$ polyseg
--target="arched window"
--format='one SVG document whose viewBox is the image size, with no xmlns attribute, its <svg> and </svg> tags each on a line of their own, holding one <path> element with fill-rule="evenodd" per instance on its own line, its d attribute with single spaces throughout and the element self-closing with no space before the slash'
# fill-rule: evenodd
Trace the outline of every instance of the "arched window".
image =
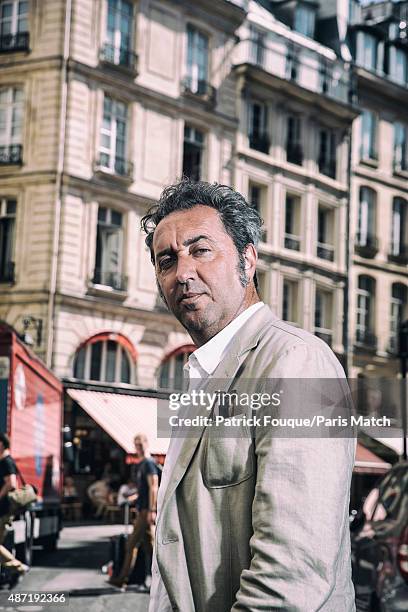
<svg viewBox="0 0 408 612">
<path fill-rule="evenodd" d="M 375 323 L 375 279 L 369 276 L 361 275 L 358 280 L 357 301 L 356 340 L 358 344 L 363 345 L 368 348 L 376 348 Z"/>
<path fill-rule="evenodd" d="M 392 285 L 391 298 L 390 321 L 390 338 L 389 349 L 391 353 L 396 353 L 398 349 L 398 331 L 401 323 L 405 318 L 407 303 L 407 286 L 400 283 L 395 283 Z"/>
<path fill-rule="evenodd" d="M 135 382 L 134 367 L 133 363 L 136 359 L 136 355 L 132 344 L 125 338 L 119 334 L 114 334 L 104 333 L 93 337 L 81 346 L 77 351 L 74 362 L 74 377 L 83 380 L 130 384 Z"/>
<path fill-rule="evenodd" d="M 183 369 L 188 360 L 189 355 L 197 348 L 193 345 L 187 345 L 178 348 L 167 356 L 163 361 L 160 367 L 158 382 L 159 388 L 166 389 L 183 390 L 187 385 L 187 379 L 185 379 Z"/>
</svg>

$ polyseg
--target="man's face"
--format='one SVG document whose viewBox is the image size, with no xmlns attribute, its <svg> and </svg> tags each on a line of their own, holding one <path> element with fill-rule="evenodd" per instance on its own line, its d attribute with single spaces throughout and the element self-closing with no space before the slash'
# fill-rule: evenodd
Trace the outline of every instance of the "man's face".
<svg viewBox="0 0 408 612">
<path fill-rule="evenodd" d="M 202 344 L 221 330 L 243 309 L 247 290 L 242 284 L 239 277 L 239 257 L 235 246 L 231 238 L 226 232 L 222 222 L 216 210 L 205 205 L 197 205 L 191 209 L 172 213 L 161 221 L 154 232 L 153 247 L 156 274 L 158 283 L 169 309 L 189 332 L 198 344 Z"/>
<path fill-rule="evenodd" d="M 135 449 L 137 457 L 138 456 L 144 456 L 147 445 L 146 441 L 142 438 L 138 436 L 136 436 L 134 440 Z"/>
</svg>

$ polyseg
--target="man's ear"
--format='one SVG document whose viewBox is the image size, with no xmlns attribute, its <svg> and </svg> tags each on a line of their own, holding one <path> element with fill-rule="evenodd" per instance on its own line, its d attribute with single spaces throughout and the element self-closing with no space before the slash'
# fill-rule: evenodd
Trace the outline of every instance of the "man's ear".
<svg viewBox="0 0 408 612">
<path fill-rule="evenodd" d="M 248 281 L 252 281 L 254 277 L 256 271 L 256 267 L 258 256 L 256 248 L 253 244 L 248 244 L 245 248 L 243 255 L 244 260 L 245 264 L 245 274 L 248 280 Z"/>
</svg>

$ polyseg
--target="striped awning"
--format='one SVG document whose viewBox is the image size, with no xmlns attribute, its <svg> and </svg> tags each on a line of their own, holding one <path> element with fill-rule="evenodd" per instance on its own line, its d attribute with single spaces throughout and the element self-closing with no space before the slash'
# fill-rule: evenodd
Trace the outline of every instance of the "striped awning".
<svg viewBox="0 0 408 612">
<path fill-rule="evenodd" d="M 136 434 L 141 433 L 145 434 L 149 441 L 149 451 L 154 454 L 165 454 L 168 448 L 169 438 L 157 438 L 157 398 L 104 392 L 73 389 L 67 389 L 68 395 L 79 404 L 84 411 L 101 427 L 105 430 L 108 435 L 129 454 L 135 453 L 134 438 Z"/>
</svg>

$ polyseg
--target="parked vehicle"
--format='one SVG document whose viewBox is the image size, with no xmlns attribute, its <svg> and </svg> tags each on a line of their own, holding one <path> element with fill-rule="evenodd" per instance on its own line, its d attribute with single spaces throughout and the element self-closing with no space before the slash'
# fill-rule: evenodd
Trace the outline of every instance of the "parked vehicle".
<svg viewBox="0 0 408 612">
<path fill-rule="evenodd" d="M 7 433 L 10 439 L 10 452 L 26 482 L 35 486 L 39 499 L 14 521 L 5 544 L 16 552 L 17 557 L 30 566 L 33 544 L 38 544 L 49 550 L 56 548 L 61 527 L 62 449 L 63 390 L 60 382 L 19 338 L 16 332 L 8 325 L 0 322 L 0 431 Z"/>
<path fill-rule="evenodd" d="M 351 523 L 351 531 L 353 570 L 353 578 L 356 594 L 356 607 L 358 612 L 406 612 L 408 608 L 408 462 L 402 462 L 395 465 L 383 478 L 367 497 L 361 510 Z"/>
</svg>

